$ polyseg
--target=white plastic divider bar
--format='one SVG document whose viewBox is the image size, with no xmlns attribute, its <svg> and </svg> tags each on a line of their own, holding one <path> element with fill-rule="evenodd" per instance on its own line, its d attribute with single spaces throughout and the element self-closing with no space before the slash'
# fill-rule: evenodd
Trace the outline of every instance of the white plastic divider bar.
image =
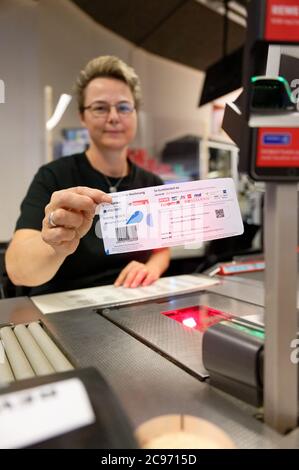
<svg viewBox="0 0 299 470">
<path fill-rule="evenodd" d="M 28 359 L 36 375 L 45 375 L 50 374 L 55 372 L 53 367 L 43 352 L 26 326 L 21 324 L 14 327 L 14 332 Z"/>
<path fill-rule="evenodd" d="M 73 367 L 66 357 L 63 354 L 52 340 L 43 329 L 37 322 L 32 322 L 27 326 L 30 332 L 46 356 L 49 361 L 57 372 L 60 372 L 69 370 L 73 370 Z"/>
<path fill-rule="evenodd" d="M 15 379 L 8 361 L 3 345 L 1 339 L 0 340 L 0 387 L 2 383 L 3 384 L 6 384 L 10 382 L 13 382 Z"/>
<path fill-rule="evenodd" d="M 21 379 L 30 378 L 36 376 L 28 361 L 11 327 L 7 327 L 0 328 L 0 336 L 2 339 L 4 347 L 6 353 L 11 367 L 14 375 L 16 379 Z"/>
</svg>

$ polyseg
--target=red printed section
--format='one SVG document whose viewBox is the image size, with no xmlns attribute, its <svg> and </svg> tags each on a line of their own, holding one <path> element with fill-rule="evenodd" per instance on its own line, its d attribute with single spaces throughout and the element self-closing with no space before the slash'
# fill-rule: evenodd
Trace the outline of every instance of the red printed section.
<svg viewBox="0 0 299 470">
<path fill-rule="evenodd" d="M 134 206 L 141 205 L 149 204 L 149 202 L 146 198 L 145 200 L 137 200 L 132 202 L 133 207 Z"/>
<path fill-rule="evenodd" d="M 258 133 L 256 165 L 258 167 L 299 167 L 299 128 L 259 128 Z"/>
<path fill-rule="evenodd" d="M 299 4 L 298 0 L 268 0 L 267 2 L 265 24 L 265 39 L 269 41 L 290 42 L 299 42 Z"/>
</svg>

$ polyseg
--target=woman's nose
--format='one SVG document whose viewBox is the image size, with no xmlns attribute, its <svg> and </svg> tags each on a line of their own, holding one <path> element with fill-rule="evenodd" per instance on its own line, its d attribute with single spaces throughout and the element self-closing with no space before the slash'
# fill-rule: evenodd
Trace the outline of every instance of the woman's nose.
<svg viewBox="0 0 299 470">
<path fill-rule="evenodd" d="M 116 106 L 112 105 L 111 104 L 108 116 L 108 121 L 111 122 L 119 121 L 119 116 L 117 111 Z"/>
</svg>

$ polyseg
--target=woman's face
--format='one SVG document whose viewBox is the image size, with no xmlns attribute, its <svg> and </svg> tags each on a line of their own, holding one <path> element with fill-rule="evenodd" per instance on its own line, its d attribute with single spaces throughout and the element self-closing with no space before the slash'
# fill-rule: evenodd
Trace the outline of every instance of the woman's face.
<svg viewBox="0 0 299 470">
<path fill-rule="evenodd" d="M 136 111 L 134 107 L 134 99 L 131 90 L 125 83 L 120 80 L 109 78 L 96 78 L 89 83 L 85 90 L 85 94 L 84 107 L 88 107 L 81 115 L 81 120 L 88 130 L 91 139 L 98 148 L 113 150 L 121 150 L 127 146 L 135 137 L 137 126 L 137 118 Z M 119 112 L 115 106 L 115 104 L 118 108 Z"/>
</svg>

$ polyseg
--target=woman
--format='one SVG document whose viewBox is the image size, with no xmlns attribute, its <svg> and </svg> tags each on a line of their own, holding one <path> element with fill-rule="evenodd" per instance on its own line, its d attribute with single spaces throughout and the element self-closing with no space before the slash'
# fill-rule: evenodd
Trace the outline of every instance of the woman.
<svg viewBox="0 0 299 470">
<path fill-rule="evenodd" d="M 134 70 L 116 57 L 103 56 L 90 61 L 80 74 L 76 84 L 76 91 L 81 122 L 88 129 L 90 137 L 90 146 L 86 152 L 57 160 L 41 167 L 35 177 L 21 206 L 21 214 L 16 225 L 16 230 L 6 253 L 6 270 L 14 285 L 31 286 L 30 295 L 80 288 L 113 283 L 117 286 L 133 287 L 149 285 L 160 277 L 169 265 L 169 249 L 165 249 L 108 256 L 104 254 L 103 241 L 95 236 L 95 207 L 102 202 L 111 202 L 111 197 L 107 193 L 163 184 L 159 177 L 140 168 L 127 160 L 127 150 L 136 133 L 137 125 L 137 113 L 140 103 L 140 87 L 139 80 Z"/>
</svg>

